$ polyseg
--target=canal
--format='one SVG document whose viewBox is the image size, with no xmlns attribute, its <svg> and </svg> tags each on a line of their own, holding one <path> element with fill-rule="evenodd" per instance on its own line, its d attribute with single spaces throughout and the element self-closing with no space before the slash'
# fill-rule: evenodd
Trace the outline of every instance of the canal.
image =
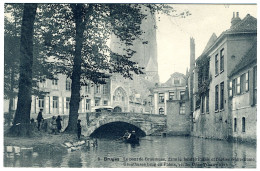
<svg viewBox="0 0 260 171">
<path fill-rule="evenodd" d="M 83 167 L 150 167 L 166 167 L 179 168 L 183 167 L 190 168 L 198 168 L 202 167 L 211 168 L 256 168 L 256 147 L 253 145 L 235 143 L 231 143 L 224 141 L 206 139 L 191 137 L 169 137 L 151 136 L 141 138 L 140 145 L 135 145 L 127 144 L 120 141 L 116 141 L 113 139 L 98 139 L 98 146 L 87 149 L 74 151 L 65 153 L 55 153 L 46 155 L 46 153 L 39 152 L 26 156 L 11 156 L 4 155 L 4 167 L 74 167 L 80 168 Z"/>
</svg>

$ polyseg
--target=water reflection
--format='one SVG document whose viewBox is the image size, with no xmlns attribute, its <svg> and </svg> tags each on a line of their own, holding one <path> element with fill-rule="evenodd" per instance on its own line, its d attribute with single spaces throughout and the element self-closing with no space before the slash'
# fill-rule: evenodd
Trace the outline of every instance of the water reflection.
<svg viewBox="0 0 260 171">
<path fill-rule="evenodd" d="M 70 167 L 74 168 L 87 167 L 153 167 L 166 167 L 207 168 L 256 168 L 256 147 L 251 145 L 232 143 L 224 141 L 220 141 L 190 137 L 142 137 L 139 145 L 132 145 L 118 141 L 106 139 L 98 139 L 98 147 L 65 153 L 47 153 L 39 152 L 37 156 L 31 155 L 22 157 L 16 156 L 12 157 L 5 155 L 4 160 L 4 165 L 7 167 Z"/>
</svg>

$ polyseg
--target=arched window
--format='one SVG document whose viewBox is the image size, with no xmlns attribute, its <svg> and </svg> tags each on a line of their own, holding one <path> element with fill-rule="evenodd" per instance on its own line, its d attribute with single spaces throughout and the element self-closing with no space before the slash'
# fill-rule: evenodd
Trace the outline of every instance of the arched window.
<svg viewBox="0 0 260 171">
<path fill-rule="evenodd" d="M 245 132 L 245 117 L 243 117 L 242 120 L 242 132 Z"/>
<path fill-rule="evenodd" d="M 159 109 L 159 114 L 164 114 L 164 109 L 162 108 Z"/>
</svg>

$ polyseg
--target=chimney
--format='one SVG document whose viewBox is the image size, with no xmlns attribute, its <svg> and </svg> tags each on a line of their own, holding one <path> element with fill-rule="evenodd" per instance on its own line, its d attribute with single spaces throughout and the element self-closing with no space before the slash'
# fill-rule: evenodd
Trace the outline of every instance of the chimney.
<svg viewBox="0 0 260 171">
<path fill-rule="evenodd" d="M 194 38 L 191 37 L 190 40 L 190 71 L 194 71 L 193 70 L 195 66 L 195 45 Z"/>
<path fill-rule="evenodd" d="M 239 16 L 239 12 L 235 12 L 237 13 L 233 12 L 233 18 L 231 20 L 231 28 L 237 24 L 237 23 L 241 21 L 240 17 Z M 235 14 L 236 14 L 236 15 L 235 16 Z"/>
</svg>

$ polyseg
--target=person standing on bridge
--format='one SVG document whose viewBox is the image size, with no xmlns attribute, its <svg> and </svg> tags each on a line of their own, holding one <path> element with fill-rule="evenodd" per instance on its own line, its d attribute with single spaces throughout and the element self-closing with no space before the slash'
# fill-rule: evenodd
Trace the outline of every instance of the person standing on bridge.
<svg viewBox="0 0 260 171">
<path fill-rule="evenodd" d="M 80 118 L 77 123 L 77 132 L 78 140 L 80 140 L 81 132 L 81 123 L 80 125 L 81 121 Z"/>
</svg>

